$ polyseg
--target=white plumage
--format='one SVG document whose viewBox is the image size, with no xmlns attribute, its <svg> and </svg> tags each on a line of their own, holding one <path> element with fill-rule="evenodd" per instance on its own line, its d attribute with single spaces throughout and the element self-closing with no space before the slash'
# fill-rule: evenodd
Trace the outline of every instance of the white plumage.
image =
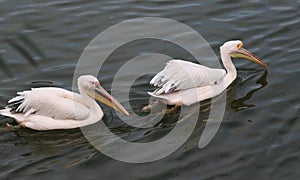
<svg viewBox="0 0 300 180">
<path fill-rule="evenodd" d="M 80 94 L 69 91 L 64 89 L 52 87 L 36 88 L 27 91 L 19 92 L 17 96 L 9 100 L 6 109 L 0 110 L 0 114 L 13 118 L 22 126 L 37 130 L 64 129 L 68 129 L 85 126 L 96 122 L 102 119 L 103 115 L 103 112 L 92 96 L 91 92 L 97 90 L 105 96 L 99 99 L 102 103 L 104 97 L 107 99 L 104 103 L 121 111 L 128 115 L 129 115 L 127 111 L 112 97 L 101 87 L 99 81 L 94 77 L 90 75 L 85 75 L 78 78 L 78 85 Z"/>
<path fill-rule="evenodd" d="M 222 69 L 209 68 L 205 66 L 186 61 L 180 60 L 169 60 L 164 69 L 153 78 L 150 82 L 151 85 L 158 87 L 154 94 L 159 95 L 163 93 L 168 93 L 181 90 L 184 90 L 196 87 L 200 87 L 208 85 L 214 85 L 220 83 L 226 74 L 226 71 Z"/>
<path fill-rule="evenodd" d="M 89 114 L 90 109 L 89 105 L 84 105 L 83 102 L 85 101 L 79 94 L 75 93 L 59 88 L 51 87 L 45 88 L 34 88 L 29 91 L 18 92 L 18 96 L 8 101 L 9 104 L 20 103 L 20 104 L 15 110 L 16 112 L 20 112 L 24 113 L 25 118 L 32 114 L 38 115 L 42 115 L 56 119 L 72 119 L 83 120 L 87 118 Z M 75 115 L 74 107 L 78 108 Z"/>
<path fill-rule="evenodd" d="M 222 62 L 226 70 L 220 69 L 214 69 L 197 64 L 181 60 L 170 60 L 166 65 L 164 69 L 155 76 L 153 78 L 150 82 L 150 84 L 158 88 L 153 92 L 149 92 L 150 96 L 156 97 L 167 104 L 172 105 L 182 105 L 180 104 L 188 105 L 211 98 L 218 95 L 230 85 L 237 76 L 236 68 L 232 62 L 231 57 L 239 58 L 243 58 L 261 65 L 267 67 L 265 63 L 248 51 L 246 49 L 242 48 L 243 44 L 239 39 L 234 41 L 229 41 L 223 44 L 220 48 Z M 146 110 L 149 106 L 145 106 Z"/>
</svg>

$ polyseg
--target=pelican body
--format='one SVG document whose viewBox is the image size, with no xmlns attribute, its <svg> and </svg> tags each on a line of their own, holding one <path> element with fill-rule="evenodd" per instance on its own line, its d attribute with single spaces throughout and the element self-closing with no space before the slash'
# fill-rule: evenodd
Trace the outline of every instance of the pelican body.
<svg viewBox="0 0 300 180">
<path fill-rule="evenodd" d="M 267 67 L 265 63 L 257 57 L 245 49 L 244 50 L 242 41 L 238 40 L 233 40 L 225 43 L 220 47 L 221 59 L 226 70 L 210 68 L 205 66 L 182 60 L 169 60 L 164 69 L 152 78 L 150 84 L 158 88 L 153 92 L 149 92 L 149 95 L 157 98 L 163 102 L 170 105 L 181 105 L 183 104 L 188 106 L 194 103 L 215 97 L 225 90 L 237 77 L 237 71 L 230 57 L 239 58 L 243 58 L 261 65 Z"/>
<path fill-rule="evenodd" d="M 104 115 L 102 110 L 95 100 L 95 99 L 127 115 L 129 115 L 125 108 L 101 87 L 99 81 L 94 76 L 88 75 L 83 75 L 78 78 L 78 82 L 79 94 L 64 89 L 53 87 L 34 88 L 30 90 L 16 93 L 19 95 L 8 101 L 8 105 L 4 109 L 0 110 L 0 114 L 6 116 L 14 118 L 18 122 L 21 127 L 25 127 L 37 130 L 70 129 L 89 125 L 97 122 L 102 119 L 103 115 Z"/>
</svg>

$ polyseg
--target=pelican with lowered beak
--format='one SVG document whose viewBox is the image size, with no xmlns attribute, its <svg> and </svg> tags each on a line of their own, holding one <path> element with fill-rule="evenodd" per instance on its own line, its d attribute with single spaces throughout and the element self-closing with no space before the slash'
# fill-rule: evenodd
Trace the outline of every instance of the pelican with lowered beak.
<svg viewBox="0 0 300 180">
<path fill-rule="evenodd" d="M 96 102 L 95 99 L 129 116 L 129 114 L 121 104 L 102 88 L 98 80 L 94 76 L 88 75 L 83 75 L 78 78 L 78 86 L 80 94 L 63 89 L 54 87 L 50 87 L 34 88 L 31 90 L 16 93 L 19 95 L 8 101 L 8 105 L 4 109 L 0 110 L 0 114 L 13 118 L 18 122 L 20 127 L 25 127 L 40 131 L 44 130 L 63 129 L 69 129 L 86 126 L 97 122 L 102 119 L 104 114 L 102 110 Z"/>
<path fill-rule="evenodd" d="M 163 70 L 153 77 L 150 84 L 158 88 L 153 92 L 149 92 L 150 95 L 169 105 L 174 105 L 179 106 L 183 104 L 188 106 L 194 103 L 208 99 L 217 96 L 227 88 L 237 77 L 237 72 L 231 58 L 242 58 L 261 65 L 266 68 L 268 66 L 263 61 L 245 49 L 244 50 L 242 41 L 238 40 L 233 40 L 224 43 L 220 48 L 221 58 L 225 69 L 216 69 L 186 61 L 180 60 L 169 60 Z M 143 108 L 144 112 L 150 110 L 155 103 L 150 103 L 149 105 Z"/>
</svg>

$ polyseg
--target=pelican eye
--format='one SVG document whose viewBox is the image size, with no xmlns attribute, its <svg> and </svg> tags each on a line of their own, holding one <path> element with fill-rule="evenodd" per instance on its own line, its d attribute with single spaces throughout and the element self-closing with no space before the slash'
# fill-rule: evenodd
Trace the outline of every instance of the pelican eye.
<svg viewBox="0 0 300 180">
<path fill-rule="evenodd" d="M 239 50 L 243 47 L 243 43 L 239 43 L 237 46 L 238 50 Z"/>
</svg>

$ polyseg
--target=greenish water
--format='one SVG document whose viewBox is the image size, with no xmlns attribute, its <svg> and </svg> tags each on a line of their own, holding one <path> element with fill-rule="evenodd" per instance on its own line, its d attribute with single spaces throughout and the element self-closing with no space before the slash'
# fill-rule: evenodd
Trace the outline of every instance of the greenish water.
<svg viewBox="0 0 300 180">
<path fill-rule="evenodd" d="M 186 143 L 168 157 L 151 163 L 135 164 L 120 162 L 105 156 L 93 147 L 84 137 L 79 129 L 60 131 L 39 132 L 27 129 L 12 131 L 0 130 L 0 179 L 36 178 L 67 179 L 100 179 L 114 178 L 119 179 L 155 179 L 160 178 L 175 179 L 295 179 L 299 178 L 300 156 L 300 126 L 299 121 L 300 107 L 298 90 L 300 86 L 299 82 L 300 22 L 300 1 L 275 1 L 271 2 L 256 0 L 246 2 L 236 1 L 165 1 L 157 0 L 144 2 L 140 1 L 54 1 L 50 2 L 24 1 L 0 1 L 0 56 L 1 60 L 0 83 L 0 104 L 3 108 L 9 99 L 19 91 L 39 86 L 55 86 L 71 89 L 74 69 L 83 50 L 94 37 L 107 28 L 128 19 L 143 17 L 161 17 L 173 19 L 190 26 L 201 34 L 209 43 L 217 55 L 221 44 L 230 39 L 242 39 L 246 48 L 264 60 L 268 65 L 268 70 L 264 71 L 259 67 L 246 61 L 235 61 L 238 71 L 238 78 L 227 90 L 226 112 L 219 130 L 210 144 L 203 149 L 198 149 L 198 142 L 205 125 L 201 120 L 209 111 L 209 107 L 201 112 L 198 126 Z M 102 66 L 99 78 L 104 88 L 109 89 L 116 69 L 129 59 L 140 53 L 152 51 L 163 54 L 166 52 L 174 58 L 188 59 L 187 54 L 168 44 L 148 41 L 130 43 L 121 48 L 111 57 L 112 63 Z M 163 122 L 156 127 L 143 130 L 130 127 L 119 120 L 111 109 L 102 105 L 105 115 L 103 121 L 117 134 L 131 141 L 148 141 L 164 135 L 173 127 L 172 118 L 165 118 Z M 151 77 L 146 76 L 136 81 L 130 96 L 133 110 L 137 112 L 148 102 L 147 91 L 154 89 L 147 84 Z M 0 126 L 4 127 L 6 122 L 14 123 L 12 119 L 0 116 Z M 108 43 L 115 43 L 112 38 Z M 103 49 L 108 44 L 103 43 Z M 172 30 L 166 33 L 172 34 Z"/>
</svg>

